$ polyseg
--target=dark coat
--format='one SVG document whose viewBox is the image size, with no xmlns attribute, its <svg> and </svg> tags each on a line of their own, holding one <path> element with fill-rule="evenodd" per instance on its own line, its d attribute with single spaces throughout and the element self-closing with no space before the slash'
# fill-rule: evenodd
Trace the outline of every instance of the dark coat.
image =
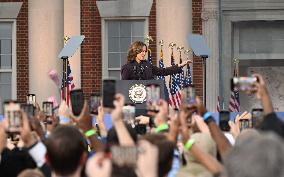
<svg viewBox="0 0 284 177">
<path fill-rule="evenodd" d="M 164 68 L 160 68 L 149 63 L 149 62 L 145 60 L 140 63 L 138 63 L 135 61 L 133 61 L 122 66 L 121 72 L 122 80 L 152 80 L 156 78 L 156 76 L 165 76 L 183 72 L 182 71 L 182 68 L 177 65 L 174 65 L 170 67 Z"/>
</svg>

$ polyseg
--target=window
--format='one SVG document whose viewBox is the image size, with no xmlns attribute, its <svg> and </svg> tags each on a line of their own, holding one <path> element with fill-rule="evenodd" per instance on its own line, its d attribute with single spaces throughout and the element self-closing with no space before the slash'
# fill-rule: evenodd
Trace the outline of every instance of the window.
<svg viewBox="0 0 284 177">
<path fill-rule="evenodd" d="M 12 62 L 13 54 L 13 39 L 12 41 L 13 33 L 13 22 L 7 22 L 3 21 L 5 22 L 0 22 L 0 115 L 2 112 L 2 108 L 3 108 L 2 104 L 4 100 L 13 98 L 12 91 L 12 79 L 13 75 L 14 63 Z"/>
<path fill-rule="evenodd" d="M 274 110 L 279 111 L 284 111 L 284 80 L 283 76 L 284 62 L 284 21 L 280 20 L 268 21 L 257 20 L 255 21 L 246 21 L 236 22 L 234 25 L 234 58 L 240 59 L 239 68 L 239 72 L 240 76 L 249 76 L 253 73 L 258 73 L 262 75 L 266 81 L 268 90 L 273 103 Z M 253 108 L 257 108 L 261 107 L 260 102 L 257 101 L 253 95 L 249 96 L 241 92 L 240 97 L 241 107 L 245 110 L 250 110 Z"/>
<path fill-rule="evenodd" d="M 138 40 L 140 41 L 144 41 L 145 31 L 145 18 L 140 20 L 106 20 L 105 27 L 105 53 L 103 61 L 103 77 L 113 77 L 119 79 L 121 78 L 120 73 L 121 66 L 127 63 L 127 52 L 129 47 L 131 43 Z"/>
</svg>

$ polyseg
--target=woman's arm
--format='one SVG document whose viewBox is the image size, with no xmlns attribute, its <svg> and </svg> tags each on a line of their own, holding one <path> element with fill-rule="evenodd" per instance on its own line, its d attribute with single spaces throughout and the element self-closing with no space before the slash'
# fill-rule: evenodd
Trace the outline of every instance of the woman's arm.
<svg viewBox="0 0 284 177">
<path fill-rule="evenodd" d="M 173 66 L 165 68 L 160 68 L 156 66 L 153 66 L 153 75 L 164 76 L 175 74 L 183 72 L 182 71 L 182 67 L 178 67 L 178 65 L 173 65 Z"/>
</svg>

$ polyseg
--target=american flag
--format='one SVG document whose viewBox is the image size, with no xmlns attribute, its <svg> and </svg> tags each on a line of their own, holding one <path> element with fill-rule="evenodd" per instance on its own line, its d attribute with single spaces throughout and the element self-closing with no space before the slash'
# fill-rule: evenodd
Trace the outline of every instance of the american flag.
<svg viewBox="0 0 284 177">
<path fill-rule="evenodd" d="M 69 61 L 67 59 L 67 71 L 66 76 L 64 72 L 63 74 L 61 89 L 61 99 L 63 100 L 65 99 L 67 105 L 69 106 L 70 100 L 70 91 L 74 89 L 75 87 L 74 80 L 73 82 L 73 77 L 71 73 L 71 69 Z"/>
<path fill-rule="evenodd" d="M 177 81 L 176 74 L 174 74 L 170 76 L 170 80 L 169 84 L 170 90 L 170 103 L 171 107 L 179 109 L 179 107 L 181 103 L 181 91 L 180 86 Z M 172 50 L 171 59 L 171 65 L 175 65 L 173 53 L 173 52 Z"/>
<path fill-rule="evenodd" d="M 148 60 L 152 65 L 152 60 L 151 51 L 148 47 Z"/>
<path fill-rule="evenodd" d="M 159 68 L 165 68 L 165 66 L 163 62 L 163 52 L 162 47 L 160 53 Z M 158 79 L 161 80 L 165 81 L 164 82 L 166 92 L 169 96 L 172 94 L 170 94 L 168 89 L 166 85 L 166 83 L 165 76 L 160 75 L 159 77 L 158 75 Z M 169 98 L 169 102 L 171 106 L 171 101 Z"/>
<path fill-rule="evenodd" d="M 192 85 L 192 79 L 190 66 L 188 63 L 187 66 L 185 78 L 185 86 L 183 87 L 190 85 Z"/>
<path fill-rule="evenodd" d="M 239 91 L 238 89 L 234 89 L 232 90 L 231 91 L 231 95 L 229 101 L 229 111 L 232 112 L 240 112 L 240 104 L 239 95 Z M 238 61 L 235 61 L 235 64 L 233 77 L 238 77 L 239 74 L 238 69 Z"/>
<path fill-rule="evenodd" d="M 163 62 L 163 51 L 161 48 L 160 54 L 159 67 L 160 68 L 165 68 L 165 66 Z M 158 75 L 158 79 L 166 81 L 165 80 L 165 76 L 160 75 L 159 77 Z"/>
</svg>

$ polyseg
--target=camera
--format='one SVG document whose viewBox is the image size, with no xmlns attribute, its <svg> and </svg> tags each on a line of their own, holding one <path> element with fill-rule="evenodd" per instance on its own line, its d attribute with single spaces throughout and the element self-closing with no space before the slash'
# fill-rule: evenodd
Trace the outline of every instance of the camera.
<svg viewBox="0 0 284 177">
<path fill-rule="evenodd" d="M 53 102 L 50 102 L 46 101 L 42 103 L 42 105 L 43 111 L 46 117 L 45 123 L 47 124 L 51 124 L 52 123 L 51 116 L 53 116 Z"/>
<path fill-rule="evenodd" d="M 134 124 L 135 114 L 135 106 L 133 105 L 126 105 L 122 107 L 124 108 L 122 110 L 123 114 L 123 117 L 124 121 L 130 124 Z"/>
<path fill-rule="evenodd" d="M 245 129 L 251 128 L 250 124 L 250 120 L 248 119 L 241 119 L 239 120 L 240 124 L 240 131 L 244 130 Z"/>
<path fill-rule="evenodd" d="M 257 82 L 257 78 L 255 77 L 233 77 L 231 80 L 231 90 L 249 91 L 251 91 L 253 87 L 253 84 Z"/>
<path fill-rule="evenodd" d="M 31 105 L 36 106 L 36 95 L 34 94 L 28 94 L 26 95 L 26 99 L 27 103 L 26 101 L 27 104 L 33 104 Z"/>
<path fill-rule="evenodd" d="M 28 118 L 32 118 L 35 114 L 35 108 L 33 104 L 21 104 L 21 108 L 28 116 Z"/>
<path fill-rule="evenodd" d="M 116 90 L 116 80 L 112 79 L 106 79 L 104 80 L 103 81 L 103 107 L 110 108 L 114 108 L 114 106 L 113 102 L 115 98 Z"/>
<path fill-rule="evenodd" d="M 219 126 L 222 131 L 230 131 L 230 127 L 228 121 L 229 123 L 230 117 L 230 112 L 228 111 L 220 111 L 219 116 L 219 120 L 220 120 L 219 122 Z"/>
<path fill-rule="evenodd" d="M 182 90 L 182 103 L 186 105 L 191 105 L 195 103 L 196 101 L 196 94 L 194 85 L 189 85 L 183 89 Z"/>
<path fill-rule="evenodd" d="M 93 93 L 95 94 L 91 94 L 89 101 L 89 110 L 91 114 L 98 115 L 98 109 L 100 105 L 101 99 L 101 97 L 99 93 Z"/>
<path fill-rule="evenodd" d="M 83 108 L 84 102 L 84 98 L 83 91 L 81 89 L 75 89 L 77 90 L 72 90 L 71 89 L 70 94 L 71 101 L 72 111 L 75 116 L 81 115 L 80 114 Z"/>
<path fill-rule="evenodd" d="M 160 86 L 156 84 L 150 84 L 146 86 L 147 99 L 146 100 L 146 108 L 148 111 L 159 112 L 160 93 L 161 92 L 160 90 Z"/>
<path fill-rule="evenodd" d="M 261 108 L 254 108 L 254 110 L 253 108 L 251 112 L 252 116 L 252 127 L 257 128 L 260 123 L 263 119 L 263 109 Z"/>
<path fill-rule="evenodd" d="M 20 111 L 20 104 L 18 102 L 14 101 L 5 101 L 4 104 L 4 115 L 8 120 L 8 130 L 6 130 L 10 133 L 19 133 L 22 126 L 22 115 Z"/>
</svg>

